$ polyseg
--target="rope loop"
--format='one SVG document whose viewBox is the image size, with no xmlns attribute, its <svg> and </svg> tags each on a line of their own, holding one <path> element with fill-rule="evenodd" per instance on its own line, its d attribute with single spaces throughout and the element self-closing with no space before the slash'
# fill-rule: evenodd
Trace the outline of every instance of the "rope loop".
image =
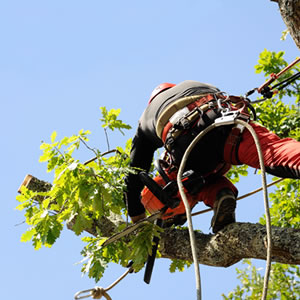
<svg viewBox="0 0 300 300">
<path fill-rule="evenodd" d="M 123 274 L 114 282 L 109 286 L 107 288 L 99 287 L 95 286 L 97 287 L 90 289 L 77 292 L 74 297 L 75 300 L 80 299 L 91 297 L 94 299 L 100 299 L 104 296 L 106 299 L 107 300 L 112 300 L 112 299 L 107 292 L 108 291 L 118 284 L 121 280 L 125 278 L 128 274 L 133 272 L 132 264 L 134 263 L 130 262 L 128 266 L 129 269 Z"/>
</svg>

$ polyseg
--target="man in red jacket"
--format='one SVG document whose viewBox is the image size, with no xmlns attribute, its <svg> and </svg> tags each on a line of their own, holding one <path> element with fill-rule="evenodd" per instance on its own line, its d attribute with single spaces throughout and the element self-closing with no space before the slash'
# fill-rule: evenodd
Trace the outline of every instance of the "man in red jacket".
<svg viewBox="0 0 300 300">
<path fill-rule="evenodd" d="M 216 101 L 224 96 L 215 86 L 194 81 L 185 81 L 176 85 L 168 83 L 161 84 L 152 93 L 149 103 L 140 119 L 136 134 L 133 140 L 131 152 L 131 167 L 148 172 L 151 166 L 155 150 L 164 145 L 172 158 L 174 166 L 179 166 L 185 150 L 198 133 L 214 122 L 215 119 L 221 116 L 220 106 Z M 233 131 L 233 124 L 215 128 L 201 139 L 191 153 L 186 165 L 186 170 L 192 170 L 205 178 L 214 173 L 213 180 L 208 180 L 199 193 L 198 198 L 214 209 L 214 215 L 212 219 L 212 229 L 214 234 L 235 220 L 236 199 L 238 191 L 230 181 L 223 175 L 229 170 L 231 165 L 245 164 L 255 168 L 259 168 L 259 162 L 256 147 L 252 137 L 248 130 L 243 130 L 236 139 L 236 131 Z M 300 143 L 292 139 L 282 139 L 258 124 L 250 122 L 259 138 L 263 153 L 266 171 L 273 175 L 285 178 L 300 178 Z M 140 200 L 140 194 L 144 186 L 138 174 L 131 174 L 126 178 L 127 190 L 127 201 L 128 213 L 134 223 L 145 217 L 145 209 Z M 192 112 L 197 118 L 187 121 Z"/>
</svg>

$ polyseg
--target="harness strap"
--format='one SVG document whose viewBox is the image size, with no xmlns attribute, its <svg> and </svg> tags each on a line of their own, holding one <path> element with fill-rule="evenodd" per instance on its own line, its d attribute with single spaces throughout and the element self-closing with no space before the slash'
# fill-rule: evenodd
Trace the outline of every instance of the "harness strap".
<svg viewBox="0 0 300 300">
<path fill-rule="evenodd" d="M 191 103 L 190 103 L 172 115 L 167 122 L 162 131 L 161 139 L 165 143 L 169 134 L 172 129 L 172 136 L 175 138 L 180 134 L 183 129 L 187 129 L 193 121 L 200 117 L 198 116 L 203 116 L 203 113 L 207 111 L 212 106 L 208 103 L 215 99 L 214 94 L 209 94 L 205 95 L 200 95 Z M 180 131 L 177 124 L 180 119 L 182 122 Z"/>
<path fill-rule="evenodd" d="M 238 156 L 238 151 L 239 145 L 241 141 L 241 136 L 244 129 L 244 127 L 238 125 L 234 127 L 233 127 L 225 143 L 224 150 L 224 157 L 225 161 L 235 165 L 240 165 L 242 164 L 239 159 Z"/>
<path fill-rule="evenodd" d="M 168 130 L 172 127 L 179 118 L 197 107 L 199 107 L 214 99 L 213 94 L 202 94 L 200 95 L 196 95 L 180 98 L 175 101 L 165 108 L 158 118 L 156 125 L 156 133 L 158 137 L 162 138 L 163 141 L 165 141 Z"/>
<path fill-rule="evenodd" d="M 203 129 L 210 125 L 218 117 L 218 113 L 216 110 L 215 112 L 216 104 L 214 100 L 218 101 L 219 108 L 223 106 L 220 101 L 225 100 L 224 105 L 224 109 L 228 111 L 229 115 L 233 111 L 238 111 L 237 117 L 248 122 L 250 118 L 247 108 L 248 108 L 248 103 L 241 97 L 233 96 L 229 96 L 226 98 L 220 93 L 217 97 L 213 94 L 199 95 L 197 99 L 193 96 L 193 101 L 171 115 L 167 115 L 169 119 L 163 119 L 166 125 L 162 129 L 162 133 L 161 137 L 166 149 L 170 151 L 177 137 L 187 130 L 193 130 L 193 125 L 198 120 L 197 126 Z M 233 127 L 225 143 L 224 154 L 225 161 L 238 165 L 242 164 L 238 158 L 238 149 L 244 127 L 239 124 Z M 184 98 L 177 100 L 182 103 Z M 223 117 L 227 116 L 225 111 L 225 115 L 223 112 Z M 230 102 L 236 105 L 227 104 L 229 102 Z M 190 99 L 192 97 L 185 97 Z M 159 124 L 162 125 L 163 121 Z"/>
</svg>

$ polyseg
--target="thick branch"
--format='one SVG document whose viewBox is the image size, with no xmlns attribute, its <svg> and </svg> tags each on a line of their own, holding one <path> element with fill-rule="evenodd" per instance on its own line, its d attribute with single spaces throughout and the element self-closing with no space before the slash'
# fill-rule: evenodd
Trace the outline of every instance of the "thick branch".
<svg viewBox="0 0 300 300">
<path fill-rule="evenodd" d="M 229 267 L 244 258 L 266 259 L 266 233 L 265 226 L 260 224 L 244 223 L 236 223 L 228 226 L 215 235 L 196 232 L 199 263 L 212 266 Z M 289 228 L 284 228 L 272 227 L 272 233 L 273 243 L 272 260 L 280 263 L 300 265 L 300 230 Z M 164 231 L 161 236 L 160 247 L 161 257 L 175 259 L 192 260 L 191 248 L 190 247 L 188 230 L 182 229 L 164 229 Z M 100 220 L 95 220 L 92 228 L 86 229 L 87 232 L 96 235 L 96 227 L 98 227 L 103 234 L 108 237 L 113 234 L 118 226 L 124 220 L 118 215 L 113 214 L 108 218 L 103 218 Z M 26 177 L 22 185 L 26 185 L 30 189 L 37 191 L 51 188 L 51 184 L 42 181 L 30 175 L 30 179 Z M 72 222 L 70 222 L 67 228 L 72 229 Z"/>
<path fill-rule="evenodd" d="M 260 224 L 242 223 L 236 223 L 230 225 L 215 235 L 196 232 L 199 263 L 212 266 L 216 266 L 227 267 L 232 265 L 244 258 L 266 259 L 266 227 Z M 272 227 L 273 248 L 273 252 L 272 260 L 277 262 L 289 264 L 300 264 L 300 230 L 285 228 Z M 182 259 L 187 260 L 191 260 L 191 251 L 189 243 L 189 236 L 187 230 L 181 230 L 167 229 L 162 235 L 160 252 L 161 251 L 162 257 Z"/>
</svg>

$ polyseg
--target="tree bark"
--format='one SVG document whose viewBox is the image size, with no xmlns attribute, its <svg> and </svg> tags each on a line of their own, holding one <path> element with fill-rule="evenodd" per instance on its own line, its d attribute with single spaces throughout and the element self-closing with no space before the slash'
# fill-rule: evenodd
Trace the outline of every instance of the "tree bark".
<svg viewBox="0 0 300 300">
<path fill-rule="evenodd" d="M 232 265 L 245 258 L 252 258 L 266 260 L 267 245 L 266 244 L 267 236 L 265 226 L 260 224 L 244 223 L 235 223 L 228 226 L 216 234 L 205 234 L 195 231 L 197 243 L 198 260 L 200 264 L 221 267 L 227 267 Z M 288 264 L 300 265 L 300 229 L 272 227 L 272 236 L 273 242 L 272 257 L 272 261 Z M 188 230 L 168 228 L 161 234 L 160 247 L 160 253 L 163 258 L 180 259 L 192 261 L 192 256 Z M 87 232 L 95 236 L 97 232 L 96 228 L 97 226 L 106 238 L 115 233 L 118 226 L 124 221 L 121 216 L 112 213 L 109 218 L 104 218 L 94 221 L 92 228 L 86 228 Z M 46 191 L 51 188 L 51 184 L 36 178 L 28 174 L 21 184 L 34 191 Z M 72 231 L 73 220 L 66 225 Z M 42 199 L 37 200 L 42 202 Z"/>
<path fill-rule="evenodd" d="M 266 260 L 267 246 L 266 242 L 267 240 L 266 227 L 260 224 L 244 223 L 234 223 L 226 227 L 215 235 L 196 232 L 198 259 L 199 263 L 210 266 L 227 267 L 232 265 L 245 258 L 252 258 Z M 272 239 L 273 243 L 272 254 L 272 261 L 288 264 L 300 264 L 300 230 L 289 228 L 284 228 L 272 227 Z M 176 259 L 192 260 L 191 248 L 189 242 L 189 237 L 188 230 L 167 229 L 163 232 L 160 244 L 160 250 L 162 257 Z"/>
<path fill-rule="evenodd" d="M 300 0 L 277 0 L 276 2 L 278 3 L 281 16 L 289 31 L 295 43 L 300 50 Z"/>
</svg>

